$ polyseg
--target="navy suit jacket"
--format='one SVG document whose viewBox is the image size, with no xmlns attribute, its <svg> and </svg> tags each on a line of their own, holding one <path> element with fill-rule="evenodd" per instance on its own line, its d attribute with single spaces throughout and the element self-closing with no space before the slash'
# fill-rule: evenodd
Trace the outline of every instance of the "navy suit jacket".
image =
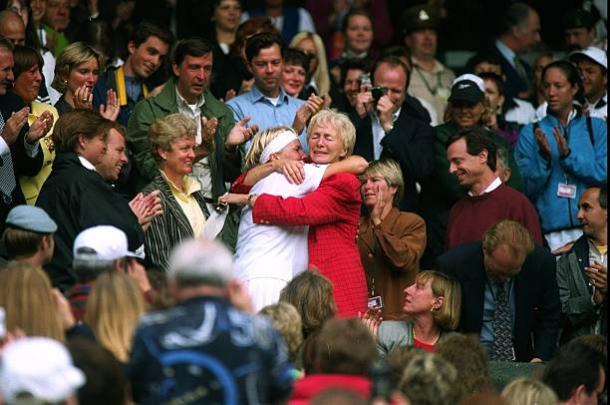
<svg viewBox="0 0 610 405">
<path fill-rule="evenodd" d="M 513 334 L 513 344 L 517 361 L 528 362 L 534 357 L 549 361 L 555 350 L 559 331 L 561 307 L 556 279 L 556 262 L 554 257 L 541 247 L 536 246 L 534 251 L 527 257 L 518 275 L 514 278 L 515 308 L 515 316 Z M 482 326 L 484 295 L 487 276 L 483 262 L 483 253 L 481 241 L 458 246 L 437 258 L 436 269 L 453 277 L 460 283 L 462 294 L 462 303 L 459 330 L 464 333 L 473 333 L 480 334 Z"/>
</svg>

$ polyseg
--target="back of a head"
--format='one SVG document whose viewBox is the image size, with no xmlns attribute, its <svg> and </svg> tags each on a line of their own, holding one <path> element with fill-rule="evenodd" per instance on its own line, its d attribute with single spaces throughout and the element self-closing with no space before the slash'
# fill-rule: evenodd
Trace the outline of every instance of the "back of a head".
<svg viewBox="0 0 610 405">
<path fill-rule="evenodd" d="M 463 386 L 465 394 L 470 394 L 485 391 L 492 388 L 488 363 L 488 356 L 477 335 L 468 335 L 454 334 L 436 345 L 434 352 L 452 364 L 458 372 L 460 382 Z"/>
<path fill-rule="evenodd" d="M 281 335 L 287 347 L 291 361 L 295 361 L 299 349 L 303 342 L 302 323 L 300 315 L 294 306 L 286 302 L 279 302 L 279 303 L 267 306 L 261 309 L 258 313 L 269 318 L 273 326 Z"/>
<path fill-rule="evenodd" d="M 528 23 L 530 12 L 535 11 L 532 7 L 524 3 L 518 2 L 514 2 L 507 7 L 501 17 L 499 25 L 499 35 L 510 35 L 514 27 L 521 27 Z"/>
<path fill-rule="evenodd" d="M 595 390 L 599 383 L 604 364 L 600 353 L 596 350 L 588 345 L 578 341 L 573 341 L 561 347 L 556 355 L 544 368 L 541 380 L 547 385 L 554 390 L 560 401 L 567 401 L 572 396 L 579 386 L 583 385 L 586 393 L 590 394 Z"/>
<path fill-rule="evenodd" d="M 105 137 L 114 124 L 112 122 L 102 117 L 98 112 L 91 110 L 79 109 L 75 109 L 61 115 L 54 127 L 52 137 L 53 141 L 58 152 L 75 152 L 78 141 L 78 137 L 82 136 L 87 139 L 92 139 L 97 136 L 101 136 Z"/>
<path fill-rule="evenodd" d="M 2 237 L 8 257 L 11 258 L 23 258 L 30 257 L 37 253 L 45 236 L 52 235 L 57 229 L 57 225 L 49 215 L 41 208 L 25 204 L 14 206 L 9 212 L 6 219 L 6 226 Z"/>
<path fill-rule="evenodd" d="M 127 393 L 127 382 L 123 371 L 120 364 L 111 353 L 97 344 L 89 340 L 82 338 L 71 339 L 67 345 L 75 365 L 85 374 L 86 382 L 78 391 L 78 399 L 80 404 L 95 405 L 125 404 Z"/>
<path fill-rule="evenodd" d="M 483 235 L 482 244 L 482 249 L 488 254 L 492 254 L 500 245 L 506 245 L 514 254 L 521 253 L 527 256 L 534 250 L 535 246 L 530 232 L 522 225 L 516 221 L 508 220 L 503 220 L 489 227 Z"/>
<path fill-rule="evenodd" d="M 502 391 L 502 397 L 505 399 L 506 405 L 556 405 L 558 402 L 558 398 L 554 391 L 542 382 L 534 379 L 520 377 L 509 383 Z"/>
<path fill-rule="evenodd" d="M 178 288 L 184 288 L 202 286 L 207 286 L 221 288 L 225 288 L 233 276 L 233 257 L 226 247 L 217 241 L 210 241 L 202 239 L 189 239 L 176 246 L 171 254 L 169 262 L 168 279 L 174 282 Z"/>
<path fill-rule="evenodd" d="M 446 360 L 436 354 L 425 351 L 420 351 L 412 356 L 405 368 L 398 386 L 399 390 L 407 397 L 411 405 L 457 404 L 462 397 L 462 388 L 459 382 L 459 378 L 458 373 L 454 366 Z"/>
<path fill-rule="evenodd" d="M 326 321 L 334 317 L 336 311 L 336 307 L 333 296 L 333 287 L 330 281 L 316 271 L 304 271 L 290 281 L 282 290 L 280 294 L 280 300 L 292 304 L 300 314 L 302 322 L 304 339 L 314 332 L 319 330 Z"/>
<path fill-rule="evenodd" d="M 341 374 L 368 375 L 377 355 L 375 340 L 368 329 L 363 324 L 360 319 L 353 318 L 351 319 L 332 319 L 325 323 L 317 339 L 317 349 L 316 358 L 320 373 L 331 374 Z"/>
</svg>

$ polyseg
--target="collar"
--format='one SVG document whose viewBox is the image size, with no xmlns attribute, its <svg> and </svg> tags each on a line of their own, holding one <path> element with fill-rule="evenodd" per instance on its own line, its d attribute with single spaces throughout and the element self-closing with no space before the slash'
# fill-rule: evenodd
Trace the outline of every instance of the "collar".
<svg viewBox="0 0 610 405">
<path fill-rule="evenodd" d="M 171 181 L 167 176 L 164 171 L 160 169 L 161 176 L 162 176 L 169 186 L 171 191 L 176 194 L 189 196 L 196 192 L 201 191 L 201 184 L 195 179 L 188 175 L 184 176 L 184 180 L 185 190 L 180 188 Z"/>
<path fill-rule="evenodd" d="M 514 65 L 514 59 L 516 55 L 517 57 L 516 53 L 503 42 L 499 39 L 497 39 L 495 43 L 496 47 L 500 52 L 508 61 L 513 67 Z"/>
<path fill-rule="evenodd" d="M 588 105 L 595 109 L 598 109 L 603 107 L 607 105 L 607 92 L 606 92 L 603 97 L 595 102 L 591 103 L 587 102 Z"/>
<path fill-rule="evenodd" d="M 483 195 L 489 193 L 493 191 L 502 185 L 502 183 L 499 177 L 496 177 L 483 192 L 477 195 L 473 194 L 471 191 L 468 191 L 468 195 L 472 197 Z"/>
<path fill-rule="evenodd" d="M 82 156 L 78 155 L 78 158 L 80 162 L 85 168 L 89 170 L 96 171 L 95 166 L 85 158 Z"/>
<path fill-rule="evenodd" d="M 255 102 L 259 101 L 263 99 L 267 99 L 267 95 L 266 97 L 255 85 L 251 88 L 250 92 L 247 93 L 249 98 L 250 98 L 251 102 Z M 280 89 L 278 101 L 278 105 L 283 103 L 283 101 L 288 102 L 289 97 L 287 93 L 280 87 Z"/>
<path fill-rule="evenodd" d="M 393 123 L 395 123 L 398 119 L 400 115 L 402 107 L 401 105 L 393 114 Z M 379 124 L 380 123 L 379 118 L 377 114 L 376 109 L 373 113 L 374 120 Z"/>
<path fill-rule="evenodd" d="M 177 85 L 175 88 L 176 98 L 178 105 L 182 105 L 185 108 L 187 108 L 191 109 L 192 108 L 190 104 L 183 98 L 179 91 Z M 196 107 L 199 109 L 204 105 L 205 101 L 204 94 L 202 94 L 197 102 Z"/>
<path fill-rule="evenodd" d="M 435 58 L 434 62 L 434 66 L 432 71 L 428 71 L 422 68 L 415 57 L 411 57 L 412 63 L 415 67 L 419 68 L 426 72 L 434 74 L 440 73 L 444 70 L 444 66 L 437 60 Z"/>
</svg>

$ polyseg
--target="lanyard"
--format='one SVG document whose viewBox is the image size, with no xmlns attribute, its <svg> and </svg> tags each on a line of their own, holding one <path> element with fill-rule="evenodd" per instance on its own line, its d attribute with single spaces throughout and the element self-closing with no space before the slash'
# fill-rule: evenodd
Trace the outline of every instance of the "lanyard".
<svg viewBox="0 0 610 405">
<path fill-rule="evenodd" d="M 418 64 L 413 64 L 413 66 L 421 79 L 423 82 L 426 88 L 433 96 L 437 96 L 438 91 L 441 86 L 441 74 L 442 72 L 440 71 L 436 73 L 437 80 L 436 81 L 436 85 L 433 89 L 426 79 L 421 71 L 419 66 L 416 65 Z"/>
<path fill-rule="evenodd" d="M 120 106 L 124 106 L 128 104 L 125 77 L 123 66 L 122 66 L 117 69 L 115 74 L 117 90 L 117 95 L 120 102 Z M 147 85 L 142 84 L 142 92 L 144 97 L 147 97 L 148 93 Z"/>
</svg>

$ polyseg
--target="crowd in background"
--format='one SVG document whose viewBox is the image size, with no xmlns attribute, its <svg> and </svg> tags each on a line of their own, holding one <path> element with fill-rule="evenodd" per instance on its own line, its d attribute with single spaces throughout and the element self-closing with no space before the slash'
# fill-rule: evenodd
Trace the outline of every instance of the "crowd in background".
<svg viewBox="0 0 610 405">
<path fill-rule="evenodd" d="M 451 1 L 334 0 L 328 1 L 154 0 L 0 0 L 0 357 L 0 404 L 243 404 L 606 404 L 607 363 L 607 6 L 597 1 L 574 1 L 558 16 L 533 2 L 503 2 L 488 19 L 495 32 L 450 32 L 472 3 L 457 11 Z M 440 51 L 443 44 L 468 51 L 468 60 L 457 61 Z M 560 33 L 544 44 L 542 33 Z"/>
</svg>

